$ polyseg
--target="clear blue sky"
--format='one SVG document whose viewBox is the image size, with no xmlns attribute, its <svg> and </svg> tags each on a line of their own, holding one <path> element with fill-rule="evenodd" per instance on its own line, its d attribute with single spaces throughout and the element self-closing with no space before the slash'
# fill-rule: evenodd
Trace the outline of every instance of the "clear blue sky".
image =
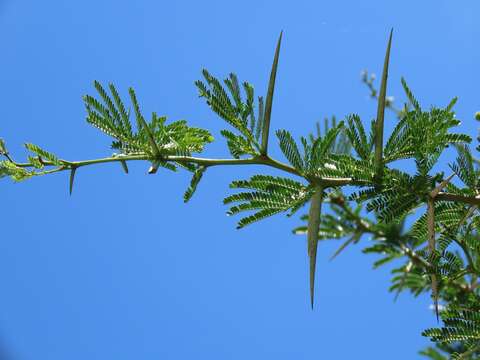
<svg viewBox="0 0 480 360">
<path fill-rule="evenodd" d="M 216 168 L 209 171 L 190 205 L 181 201 L 189 180 L 186 173 L 146 175 L 148 164 L 135 164 L 127 177 L 118 166 L 109 165 L 79 170 L 73 197 L 67 196 L 67 174 L 34 179 L 17 185 L 4 178 L 0 186 L 2 230 L 0 245 L 0 345 L 7 360 L 161 359 L 166 360 L 191 359 L 414 359 L 427 341 L 419 335 L 422 329 L 436 324 L 427 297 L 415 299 L 404 293 L 395 304 L 387 290 L 390 276 L 387 269 L 372 271 L 373 258 L 360 253 L 363 244 L 347 249 L 334 263 L 327 260 L 339 244 L 330 242 L 319 245 L 316 306 L 313 313 L 309 306 L 307 264 L 305 239 L 290 233 L 300 220 L 278 216 L 237 232 L 234 218 L 226 217 L 222 201 L 231 180 L 246 177 L 256 171 L 275 172 L 258 168 Z M 208 156 L 227 156 L 224 144 L 218 135 L 223 125 L 197 96 L 193 83 L 204 66 L 220 77 L 231 71 L 254 84 L 258 94 L 265 92 L 276 39 L 281 29 L 284 33 L 272 122 L 273 129 L 288 128 L 297 136 L 312 131 L 315 121 L 334 114 L 340 118 L 355 111 L 368 121 L 375 115 L 375 106 L 359 79 L 362 68 L 380 73 L 389 28 L 394 27 L 389 93 L 403 102 L 399 78 L 404 75 L 414 92 L 425 106 L 445 104 L 458 94 L 457 116 L 464 121 L 465 132 L 477 133 L 473 113 L 479 109 L 479 1 L 258 1 L 51 1 L 0 1 L 0 135 L 19 158 L 23 156 L 22 142 L 33 142 L 72 160 L 109 156 L 109 139 L 87 125 L 81 95 L 93 93 L 92 81 L 114 82 L 125 95 L 128 86 L 134 86 L 146 114 L 153 111 L 212 130 L 219 141 L 208 148 Z"/>
</svg>

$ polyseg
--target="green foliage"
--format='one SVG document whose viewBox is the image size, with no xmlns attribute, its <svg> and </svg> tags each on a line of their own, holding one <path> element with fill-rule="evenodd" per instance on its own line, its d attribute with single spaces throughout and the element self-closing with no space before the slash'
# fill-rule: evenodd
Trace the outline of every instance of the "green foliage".
<svg viewBox="0 0 480 360">
<path fill-rule="evenodd" d="M 480 350 L 478 343 L 480 339 L 480 312 L 471 310 L 460 310 L 454 307 L 442 311 L 441 315 L 444 325 L 442 328 L 434 328 L 428 329 L 423 332 L 424 336 L 430 337 L 433 341 L 437 341 L 443 343 L 450 343 L 460 341 L 469 342 L 473 343 L 477 342 L 476 346 Z"/>
<path fill-rule="evenodd" d="M 381 188 L 375 183 L 367 189 L 353 194 L 351 198 L 360 201 L 368 201 L 366 210 L 375 212 L 381 221 L 388 222 L 401 218 L 415 209 L 425 201 L 427 195 L 436 187 L 438 180 L 442 178 L 442 173 L 430 174 L 443 151 L 451 144 L 469 143 L 471 139 L 468 135 L 451 133 L 450 129 L 460 124 L 451 110 L 445 109 L 432 108 L 428 113 L 419 109 L 406 112 L 395 127 L 385 147 L 385 162 L 410 158 L 414 160 L 417 168 L 417 173 L 413 176 L 400 170 L 385 168 Z M 351 119 L 348 134 L 356 151 L 360 158 L 367 159 L 369 142 L 359 121 L 354 115 Z M 451 167 L 458 172 L 466 172 L 461 176 L 469 176 L 472 180 L 473 169 L 472 160 L 468 161 L 468 148 L 462 146 L 459 160 Z"/>
<path fill-rule="evenodd" d="M 348 126 L 346 133 L 351 144 L 357 155 L 361 160 L 368 161 L 372 159 L 372 152 L 374 144 L 375 138 L 375 128 L 373 122 L 371 127 L 371 131 L 368 137 L 367 136 L 365 129 L 358 115 L 354 114 L 347 116 Z"/>
<path fill-rule="evenodd" d="M 247 180 L 234 181 L 229 186 L 234 189 L 248 189 L 254 191 L 237 193 L 229 196 L 224 199 L 224 204 L 239 203 L 230 208 L 227 214 L 234 215 L 246 211 L 256 211 L 255 213 L 241 219 L 238 224 L 237 228 L 241 228 L 247 225 L 278 213 L 290 210 L 290 216 L 309 200 L 312 195 L 312 190 L 311 188 L 291 179 L 266 175 L 256 175 Z"/>
<path fill-rule="evenodd" d="M 254 89 L 252 85 L 247 82 L 243 82 L 244 95 L 242 93 L 237 76 L 231 72 L 228 78 L 223 80 L 224 85 L 205 69 L 202 71 L 206 84 L 200 80 L 194 82 L 199 91 L 199 96 L 205 99 L 207 103 L 213 111 L 235 129 L 239 133 L 237 134 L 224 129 L 221 133 L 227 140 L 228 147 L 233 157 L 237 159 L 244 155 L 255 155 L 259 153 L 261 149 L 260 143 L 265 120 L 264 111 L 263 98 L 258 96 L 258 111 L 255 110 Z"/>
<path fill-rule="evenodd" d="M 468 146 L 464 145 L 457 145 L 456 148 L 458 152 L 458 155 L 455 163 L 450 165 L 450 167 L 458 177 L 468 188 L 474 195 L 479 189 L 479 171 L 476 171 L 474 164 L 473 157 L 470 150 Z"/>
<path fill-rule="evenodd" d="M 382 178 L 380 182 L 375 177 L 372 152 L 374 145 L 375 131 L 368 132 L 357 115 L 348 115 L 345 132 L 357 157 L 329 154 L 329 162 L 340 170 L 339 163 L 349 163 L 352 181 L 364 180 L 359 186 L 364 188 L 353 192 L 348 196 L 337 190 L 328 193 L 325 202 L 330 208 L 322 215 L 318 236 L 320 240 L 338 240 L 342 243 L 332 257 L 336 257 L 350 245 L 358 243 L 366 234 L 374 242 L 362 251 L 367 254 L 376 254 L 380 257 L 374 262 L 374 269 L 390 263 L 397 265 L 393 267 L 390 290 L 398 297 L 401 292 L 407 291 L 416 296 L 431 292 L 435 286 L 435 297 L 445 304 L 477 314 L 480 306 L 480 295 L 478 285 L 480 262 L 480 227 L 477 201 L 461 202 L 460 197 L 479 198 L 479 170 L 467 143 L 472 141 L 468 135 L 451 131 L 460 125 L 452 110 L 455 99 L 444 109 L 433 107 L 428 111 L 423 110 L 403 79 L 404 90 L 414 109 L 402 112 L 384 148 L 384 164 L 392 164 L 399 159 L 412 159 L 416 166 L 416 172 L 412 174 L 384 165 Z M 480 354 L 477 324 L 463 312 L 452 315 L 447 311 L 440 311 L 445 326 L 423 332 L 438 344 L 425 350 L 420 354 L 435 359 L 476 359 Z M 426 214 L 422 214 L 422 209 L 430 195 L 443 194 L 442 190 L 451 195 L 458 195 L 458 200 L 441 197 L 434 203 L 434 236 L 437 244 L 434 252 L 428 251 L 427 244 L 429 236 Z M 439 157 L 453 144 L 458 154 L 454 163 L 449 164 L 454 176 L 464 184 L 463 188 L 444 179 L 444 173 L 432 171 L 438 167 Z M 295 168 L 303 170 L 305 166 L 293 165 L 300 164 L 297 147 L 287 132 L 282 132 L 280 146 L 286 157 Z M 308 234 L 306 225 L 294 229 L 295 234 Z M 409 229 L 405 229 L 406 218 L 417 218 Z M 351 199 L 358 203 L 356 209 L 350 206 Z M 369 211 L 371 215 L 365 214 L 363 210 Z M 310 220 L 305 215 L 302 220 Z"/>
<path fill-rule="evenodd" d="M 348 177 L 359 181 L 371 179 L 372 171 L 371 164 L 367 162 L 361 162 L 349 156 L 346 152 L 350 151 L 350 146 L 344 145 L 347 141 L 348 130 L 345 129 L 344 122 L 341 122 L 329 128 L 323 136 L 319 135 L 316 137 L 312 135 L 307 138 L 301 137 L 301 151 L 299 146 L 288 131 L 284 130 L 278 130 L 276 134 L 279 140 L 279 146 L 282 152 L 291 165 L 303 176 L 308 179 L 319 177 L 333 178 L 331 179 Z"/>
<path fill-rule="evenodd" d="M 453 344 L 440 343 L 436 343 L 434 347 L 430 347 L 418 353 L 433 360 L 446 360 L 450 359 L 455 360 L 476 360 L 480 355 L 479 351 L 474 348 L 469 350 L 465 344 L 461 342 L 451 343 Z"/>
<path fill-rule="evenodd" d="M 206 144 L 212 142 L 213 138 L 207 130 L 188 126 L 186 121 L 180 120 L 166 125 L 166 117 L 160 117 L 153 113 L 150 122 L 146 121 L 142 113 L 134 90 L 130 87 L 129 94 L 134 110 L 136 125 L 136 132 L 130 120 L 130 111 L 126 111 L 125 106 L 113 84 L 109 85 L 111 97 L 99 83 L 95 81 L 94 85 L 101 99 L 97 99 L 88 95 L 84 96 L 84 100 L 87 111 L 87 122 L 113 138 L 112 148 L 125 155 L 134 154 L 145 154 L 148 158 L 159 160 L 168 155 L 182 155 L 186 156 L 196 152 L 202 152 Z"/>
<path fill-rule="evenodd" d="M 405 79 L 402 76 L 401 81 L 401 83 L 407 97 L 410 103 L 416 111 L 421 111 L 421 108 L 419 103 L 408 86 Z"/>
<path fill-rule="evenodd" d="M 30 171 L 27 171 L 27 170 L 21 167 L 19 167 L 10 161 L 6 160 L 8 161 L 0 161 L 0 178 L 2 178 L 8 176 L 12 178 L 13 180 L 17 182 L 30 178 L 34 174 Z"/>
<path fill-rule="evenodd" d="M 305 156 L 301 156 L 298 146 L 292 136 L 288 131 L 284 130 L 277 130 L 276 134 L 279 140 L 279 145 L 282 152 L 289 162 L 296 170 L 303 173 L 306 167 L 305 162 Z"/>
</svg>

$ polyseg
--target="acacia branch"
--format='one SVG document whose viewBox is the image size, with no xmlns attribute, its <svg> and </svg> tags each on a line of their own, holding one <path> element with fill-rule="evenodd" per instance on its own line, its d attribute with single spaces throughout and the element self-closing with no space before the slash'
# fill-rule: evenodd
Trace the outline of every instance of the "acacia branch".
<svg viewBox="0 0 480 360">
<path fill-rule="evenodd" d="M 292 167 L 268 156 L 262 156 L 262 155 L 244 159 L 222 159 L 167 155 L 158 159 L 146 154 L 136 154 L 134 155 L 122 155 L 88 160 L 74 161 L 60 160 L 64 165 L 48 171 L 39 172 L 38 175 L 42 175 L 52 173 L 71 170 L 74 168 L 78 168 L 91 165 L 115 162 L 119 162 L 124 165 L 127 161 L 157 161 L 170 162 L 184 164 L 195 164 L 209 167 L 227 165 L 263 165 L 275 168 L 306 179 L 309 181 L 321 184 L 325 187 L 332 187 L 350 185 L 368 185 L 368 182 L 347 177 L 343 178 L 322 177 L 310 176 L 307 178 Z M 18 163 L 10 159 L 7 159 L 16 166 L 22 168 L 34 168 L 34 165 L 30 163 Z M 58 166 L 50 161 L 42 161 L 43 165 L 48 166 Z"/>
</svg>

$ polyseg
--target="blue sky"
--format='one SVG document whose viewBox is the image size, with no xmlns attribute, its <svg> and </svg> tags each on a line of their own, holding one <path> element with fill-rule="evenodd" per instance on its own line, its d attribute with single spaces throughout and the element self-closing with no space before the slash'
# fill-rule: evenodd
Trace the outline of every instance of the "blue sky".
<svg viewBox="0 0 480 360">
<path fill-rule="evenodd" d="M 259 171 L 274 174 L 274 170 L 259 168 L 210 168 L 192 201 L 186 206 L 181 199 L 189 180 L 186 173 L 146 175 L 147 163 L 132 164 L 129 176 L 123 174 L 118 164 L 80 169 L 73 197 L 68 196 L 66 173 L 15 184 L 5 178 L 0 186 L 2 226 L 0 249 L 0 348 L 4 351 L 3 359 L 70 359 L 323 359 L 414 359 L 427 341 L 419 335 L 422 329 L 436 324 L 427 297 L 413 299 L 405 293 L 394 303 L 387 269 L 372 271 L 373 258 L 360 253 L 363 244 L 347 249 L 334 263 L 327 260 L 339 244 L 328 242 L 319 245 L 315 311 L 310 311 L 305 239 L 290 233 L 300 220 L 278 216 L 239 231 L 235 230 L 236 218 L 226 217 L 222 199 L 228 192 L 228 183 Z M 93 92 L 92 81 L 114 82 L 124 95 L 129 85 L 134 86 L 145 113 L 156 111 L 172 120 L 186 119 L 192 124 L 210 129 L 219 140 L 206 150 L 207 156 L 226 157 L 226 148 L 218 133 L 224 124 L 198 98 L 194 84 L 204 66 L 220 78 L 233 71 L 254 85 L 258 94 L 265 93 L 275 43 L 280 30 L 284 31 L 271 129 L 289 128 L 297 137 L 311 131 L 316 121 L 335 114 L 339 119 L 355 111 L 367 122 L 375 115 L 375 106 L 359 79 L 362 68 L 380 73 L 389 28 L 394 27 L 389 93 L 403 102 L 399 77 L 404 76 L 423 106 L 444 105 L 454 96 L 460 96 L 455 110 L 465 132 L 477 134 L 473 114 L 478 110 L 479 52 L 478 1 L 292 1 L 112 1 L 22 1 L 4 0 L 0 2 L 0 99 L 0 135 L 19 159 L 23 156 L 22 142 L 33 142 L 71 160 L 109 156 L 109 139 L 86 124 L 81 95 Z"/>
</svg>

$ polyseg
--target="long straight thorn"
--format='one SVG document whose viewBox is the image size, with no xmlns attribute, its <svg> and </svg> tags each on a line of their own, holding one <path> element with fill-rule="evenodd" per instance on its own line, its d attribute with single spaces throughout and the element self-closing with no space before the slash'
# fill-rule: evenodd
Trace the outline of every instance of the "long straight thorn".
<svg viewBox="0 0 480 360">
<path fill-rule="evenodd" d="M 307 250 L 309 258 L 310 284 L 310 294 L 311 306 L 313 310 L 314 298 L 314 289 L 315 281 L 316 263 L 318 240 L 319 234 L 321 209 L 323 197 L 323 187 L 319 186 L 312 197 L 309 212 L 308 225 L 307 238 L 308 248 Z"/>
<path fill-rule="evenodd" d="M 384 122 L 384 118 L 386 103 L 386 95 L 388 72 L 390 52 L 393 32 L 393 28 L 392 27 L 390 34 L 386 52 L 385 56 L 382 76 L 380 89 L 378 97 L 377 117 L 375 124 L 376 128 L 375 135 L 375 158 L 376 174 L 379 181 L 383 174 L 383 144 Z"/>
<path fill-rule="evenodd" d="M 128 168 L 127 163 L 125 160 L 121 160 L 120 162 L 123 170 L 127 175 L 129 172 Z"/>
<path fill-rule="evenodd" d="M 265 104 L 264 119 L 262 132 L 261 155 L 267 155 L 269 131 L 271 115 L 273 99 L 275 84 L 278 62 L 283 31 L 281 31 L 277 44 L 276 48 L 269 81 L 268 90 L 266 97 Z"/>
<path fill-rule="evenodd" d="M 77 167 L 72 167 L 70 172 L 69 185 L 69 194 L 72 195 L 74 183 L 74 180 Z"/>
</svg>

